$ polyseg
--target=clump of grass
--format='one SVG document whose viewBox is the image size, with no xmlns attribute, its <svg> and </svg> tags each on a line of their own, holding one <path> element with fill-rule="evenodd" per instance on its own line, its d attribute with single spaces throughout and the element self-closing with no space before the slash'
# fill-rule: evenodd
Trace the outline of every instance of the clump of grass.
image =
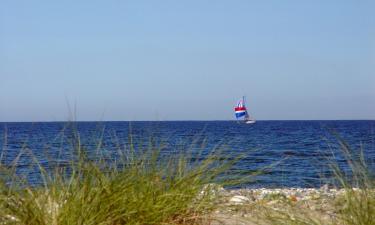
<svg viewBox="0 0 375 225">
<path fill-rule="evenodd" d="M 340 194 L 333 200 L 327 199 L 326 205 L 323 210 L 317 211 L 304 207 L 300 203 L 292 204 L 286 204 L 284 203 L 270 206 L 258 205 L 254 209 L 254 213 L 262 222 L 259 224 L 296 225 L 334 225 L 338 224 L 343 225 L 375 225 L 375 180 L 373 174 L 365 157 L 362 149 L 355 151 L 342 139 L 337 136 L 339 145 L 346 162 L 349 167 L 349 171 L 343 169 L 336 163 L 332 160 L 331 166 Z"/>
<path fill-rule="evenodd" d="M 2 176 L 0 183 L 0 224 L 32 224 L 49 225 L 82 224 L 89 225 L 154 224 L 203 224 L 208 214 L 215 208 L 215 185 L 208 185 L 213 183 L 236 162 L 236 159 L 231 159 L 221 156 L 217 151 L 199 161 L 192 160 L 188 153 L 176 154 L 166 157 L 161 157 L 161 148 L 151 145 L 147 151 L 137 151 L 131 143 L 128 151 L 122 153 L 122 157 L 114 163 L 109 163 L 106 159 L 89 156 L 80 142 L 78 133 L 73 139 L 74 157 L 67 165 L 46 169 L 33 156 L 34 162 L 38 167 L 44 183 L 40 186 L 32 186 L 9 169 L 9 176 Z M 32 151 L 25 151 L 31 155 Z M 9 179 L 13 181 L 9 184 Z"/>
<path fill-rule="evenodd" d="M 341 205 L 338 209 L 339 213 L 339 217 L 343 224 L 354 225 L 375 225 L 375 180 L 372 172 L 369 168 L 362 149 L 358 153 L 354 152 L 346 142 L 340 139 L 340 145 L 350 169 L 349 177 L 343 170 L 342 171 L 336 163 L 333 167 L 333 170 L 339 183 L 344 189 L 344 195 L 340 200 Z"/>
</svg>

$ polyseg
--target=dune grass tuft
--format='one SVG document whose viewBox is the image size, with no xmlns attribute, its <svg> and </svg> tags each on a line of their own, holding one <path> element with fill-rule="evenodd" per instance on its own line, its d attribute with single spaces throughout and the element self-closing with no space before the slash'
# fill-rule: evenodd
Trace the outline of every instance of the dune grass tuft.
<svg viewBox="0 0 375 225">
<path fill-rule="evenodd" d="M 76 133 L 73 140 L 74 159 L 63 165 L 58 165 L 53 168 L 45 168 L 34 158 L 34 162 L 42 176 L 43 184 L 36 186 L 30 185 L 15 173 L 16 162 L 11 169 L 6 167 L 0 181 L 0 224 L 62 225 L 81 224 L 89 225 L 154 224 L 204 224 L 209 214 L 215 207 L 215 190 L 217 186 L 211 184 L 217 181 L 222 174 L 229 170 L 236 160 L 223 157 L 217 152 L 198 160 L 186 153 L 168 155 L 161 155 L 161 149 L 152 145 L 146 150 L 138 151 L 131 143 L 127 152 L 122 152 L 122 157 L 110 163 L 103 157 L 96 158 L 86 152 Z M 25 151 L 31 155 L 33 151 Z"/>
<path fill-rule="evenodd" d="M 276 225 L 369 225 L 375 225 L 375 182 L 374 175 L 365 159 L 365 157 L 362 149 L 354 150 L 342 139 L 337 136 L 339 145 L 346 162 L 349 167 L 349 171 L 343 169 L 333 159 L 331 166 L 337 185 L 336 189 L 338 194 L 332 199 L 330 198 L 322 199 L 320 207 L 323 210 L 313 210 L 307 206 L 305 202 L 297 203 L 284 202 L 270 206 L 258 204 L 254 207 L 252 214 L 258 218 L 259 224 Z"/>
<path fill-rule="evenodd" d="M 339 166 L 336 164 L 332 167 L 339 183 L 345 190 L 344 195 L 339 201 L 337 205 L 340 205 L 339 212 L 339 217 L 343 224 L 352 225 L 375 225 L 375 178 L 373 172 L 369 167 L 368 163 L 367 163 L 362 149 L 356 152 L 352 150 L 348 144 L 344 141 L 340 139 L 340 145 L 350 169 L 349 177 L 344 171 L 340 170 Z"/>
</svg>

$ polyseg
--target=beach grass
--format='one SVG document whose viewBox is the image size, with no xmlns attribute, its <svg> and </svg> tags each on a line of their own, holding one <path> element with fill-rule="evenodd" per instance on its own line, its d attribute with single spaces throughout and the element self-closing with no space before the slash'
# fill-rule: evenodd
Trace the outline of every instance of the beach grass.
<svg viewBox="0 0 375 225">
<path fill-rule="evenodd" d="M 162 147 L 150 143 L 147 150 L 136 149 L 131 141 L 126 151 L 121 152 L 122 157 L 110 162 L 99 154 L 95 157 L 89 155 L 79 139 L 79 133 L 74 133 L 72 142 L 73 159 L 67 163 L 47 168 L 38 162 L 32 151 L 26 148 L 21 154 L 28 154 L 32 156 L 34 164 L 38 169 L 43 181 L 40 185 L 31 185 L 21 176 L 15 173 L 17 165 L 17 157 L 11 166 L 0 165 L 3 171 L 0 182 L 0 224 L 40 224 L 50 225 L 79 224 L 92 225 L 101 224 L 105 225 L 136 224 L 204 224 L 210 214 L 215 207 L 217 185 L 212 184 L 218 182 L 232 184 L 234 180 L 228 179 L 223 180 L 221 176 L 232 167 L 239 158 L 229 158 L 221 155 L 219 150 L 213 150 L 212 154 L 208 155 L 203 158 L 189 154 L 189 150 L 161 157 Z"/>
<path fill-rule="evenodd" d="M 343 139 L 336 135 L 341 152 L 349 166 L 349 170 L 344 170 L 332 157 L 330 166 L 333 172 L 336 185 L 334 193 L 331 197 L 322 197 L 326 191 L 320 190 L 323 194 L 317 196 L 315 200 L 311 200 L 311 195 L 309 201 L 298 201 L 295 199 L 280 198 L 272 201 L 260 202 L 249 205 L 244 204 L 240 207 L 242 211 L 247 211 L 251 208 L 252 219 L 247 221 L 251 224 L 290 225 L 375 225 L 375 183 L 374 174 L 367 161 L 362 149 L 355 150 L 346 143 Z"/>
<path fill-rule="evenodd" d="M 332 159 L 331 167 L 340 193 L 332 198 L 316 197 L 313 207 L 308 206 L 313 200 L 299 201 L 296 196 L 279 193 L 269 193 L 260 201 L 251 201 L 245 197 L 245 202 L 232 204 L 226 200 L 233 196 L 226 194 L 220 194 L 223 186 L 247 182 L 262 171 L 253 172 L 244 179 L 234 176 L 229 170 L 244 156 L 231 157 L 225 156 L 219 147 L 212 149 L 211 153 L 203 156 L 185 148 L 166 155 L 163 152 L 164 145 L 150 138 L 147 143 L 137 144 L 130 135 L 126 148 L 119 147 L 116 160 L 106 158 L 100 139 L 95 153 L 89 152 L 81 142 L 79 132 L 74 132 L 69 139 L 72 159 L 63 163 L 41 163 L 32 150 L 25 147 L 10 165 L 0 165 L 0 224 L 60 225 L 77 224 L 92 225 L 96 224 L 109 225 L 135 224 L 139 225 L 168 224 L 203 224 L 221 224 L 234 225 L 238 224 L 287 225 L 375 225 L 375 185 L 374 178 L 361 150 L 355 151 L 343 140 L 337 137 L 339 146 L 351 171 L 345 171 Z M 42 182 L 37 185 L 30 183 L 23 175 L 16 172 L 20 158 L 26 154 L 30 156 L 32 167 L 37 169 Z M 227 173 L 233 176 L 223 176 Z M 246 214 L 251 217 L 242 216 Z M 138 146 L 148 146 L 143 148 Z"/>
<path fill-rule="evenodd" d="M 340 142 L 341 149 L 350 169 L 349 177 L 337 164 L 333 164 L 333 170 L 340 186 L 344 188 L 345 192 L 344 196 L 339 200 L 338 205 L 342 205 L 339 209 L 339 216 L 343 224 L 354 225 L 371 225 L 375 224 L 375 179 L 374 174 L 371 170 L 363 152 L 363 149 L 359 149 L 357 152 L 352 150 L 352 149 L 344 140 L 340 139 L 339 144 Z"/>
</svg>

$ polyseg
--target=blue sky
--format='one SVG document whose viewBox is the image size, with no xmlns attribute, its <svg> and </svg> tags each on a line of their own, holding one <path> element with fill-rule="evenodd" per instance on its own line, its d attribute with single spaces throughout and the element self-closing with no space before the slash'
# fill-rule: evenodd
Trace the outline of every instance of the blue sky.
<svg viewBox="0 0 375 225">
<path fill-rule="evenodd" d="M 375 1 L 211 1 L 43 1 L 10 1 L 1 1 L 0 14 L 0 121 L 44 121 L 65 120 L 69 118 L 69 107 L 76 105 L 76 120 L 210 120 L 233 119 L 233 105 L 242 95 L 246 94 L 251 115 L 259 119 L 375 119 L 375 5 Z"/>
</svg>

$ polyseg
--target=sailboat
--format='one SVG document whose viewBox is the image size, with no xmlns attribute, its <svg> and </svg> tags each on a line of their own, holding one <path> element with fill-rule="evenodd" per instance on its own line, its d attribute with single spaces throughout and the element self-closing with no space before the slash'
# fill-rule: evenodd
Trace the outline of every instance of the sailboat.
<svg viewBox="0 0 375 225">
<path fill-rule="evenodd" d="M 245 96 L 243 96 L 242 99 L 239 100 L 235 108 L 234 107 L 235 113 L 235 115 L 238 121 L 240 119 L 243 117 L 243 121 L 247 124 L 252 124 L 256 122 L 254 119 L 251 119 L 248 113 L 247 109 L 245 105 Z"/>
</svg>

